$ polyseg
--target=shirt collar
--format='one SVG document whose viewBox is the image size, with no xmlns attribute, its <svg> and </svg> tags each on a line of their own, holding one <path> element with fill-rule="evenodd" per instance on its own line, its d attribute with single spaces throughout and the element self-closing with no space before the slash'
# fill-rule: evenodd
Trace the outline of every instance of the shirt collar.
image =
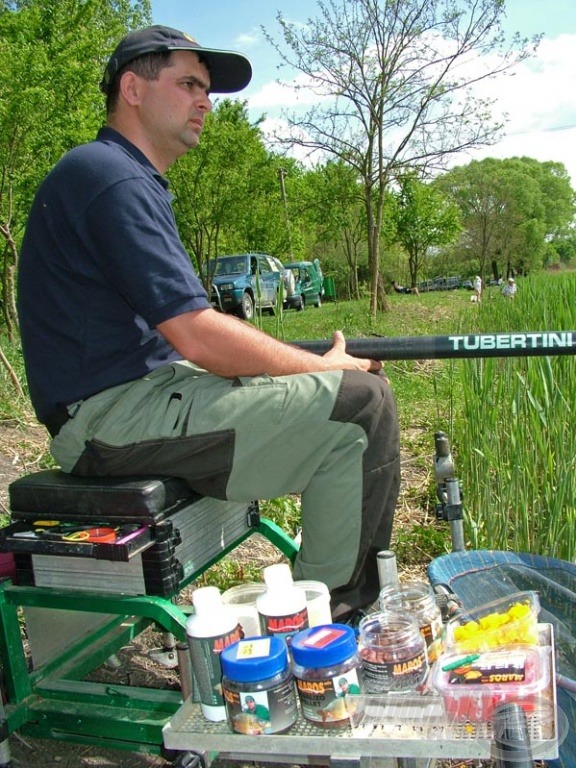
<svg viewBox="0 0 576 768">
<path fill-rule="evenodd" d="M 108 126 L 103 126 L 99 131 L 96 138 L 97 141 L 110 141 L 118 144 L 131 154 L 140 164 L 148 168 L 159 183 L 166 189 L 168 189 L 169 184 L 167 179 L 155 168 L 142 151 L 120 133 L 114 129 Z"/>
</svg>

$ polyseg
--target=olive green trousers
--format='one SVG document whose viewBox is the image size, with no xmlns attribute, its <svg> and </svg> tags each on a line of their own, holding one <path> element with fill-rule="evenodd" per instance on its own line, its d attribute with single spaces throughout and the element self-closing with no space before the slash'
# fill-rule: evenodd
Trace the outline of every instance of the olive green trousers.
<svg viewBox="0 0 576 768">
<path fill-rule="evenodd" d="M 331 591 L 333 620 L 344 620 L 355 610 L 369 605 L 378 597 L 377 551 L 388 548 L 399 485 L 399 434 L 394 397 L 385 379 L 379 375 L 349 371 L 232 379 L 220 378 L 184 361 L 163 366 L 140 380 L 114 387 L 68 408 L 72 417 L 52 441 L 51 452 L 64 471 L 84 476 L 167 475 L 183 477 L 193 489 L 202 495 L 242 502 L 280 497 L 291 492 L 302 494 L 302 545 L 294 564 L 294 578 L 323 581 Z"/>
</svg>

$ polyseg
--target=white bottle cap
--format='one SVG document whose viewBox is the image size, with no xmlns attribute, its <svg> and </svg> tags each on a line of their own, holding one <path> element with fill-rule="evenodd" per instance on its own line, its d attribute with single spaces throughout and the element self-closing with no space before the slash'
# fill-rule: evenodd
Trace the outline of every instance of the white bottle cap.
<svg viewBox="0 0 576 768">
<path fill-rule="evenodd" d="M 222 605 L 222 600 L 220 590 L 214 586 L 209 586 L 195 589 L 192 594 L 192 602 L 194 606 L 196 615 L 205 614 Z"/>
<path fill-rule="evenodd" d="M 275 590 L 293 586 L 293 582 L 292 573 L 289 565 L 284 563 L 278 563 L 265 568 L 263 572 L 264 580 L 268 589 Z"/>
</svg>

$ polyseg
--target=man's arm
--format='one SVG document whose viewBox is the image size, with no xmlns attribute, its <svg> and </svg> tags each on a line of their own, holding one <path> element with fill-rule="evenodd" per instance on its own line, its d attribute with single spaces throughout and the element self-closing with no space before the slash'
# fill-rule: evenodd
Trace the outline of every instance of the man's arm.
<svg viewBox="0 0 576 768">
<path fill-rule="evenodd" d="M 176 350 L 186 359 L 215 374 L 228 378 L 239 376 L 253 376 L 266 373 L 273 376 L 322 371 L 349 369 L 368 371 L 380 371 L 381 362 L 353 357 L 345 353 L 345 340 L 340 332 L 334 333 L 334 345 L 323 357 L 307 352 L 279 341 L 235 317 L 220 313 L 212 309 L 204 309 L 179 315 L 158 325 L 157 329 Z"/>
</svg>

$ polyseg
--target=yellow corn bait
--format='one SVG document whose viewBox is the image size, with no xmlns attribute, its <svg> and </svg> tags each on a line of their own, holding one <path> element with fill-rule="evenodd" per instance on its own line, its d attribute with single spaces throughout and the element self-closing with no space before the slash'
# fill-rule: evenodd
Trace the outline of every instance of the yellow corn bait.
<svg viewBox="0 0 576 768">
<path fill-rule="evenodd" d="M 461 650 L 472 651 L 517 643 L 538 644 L 538 637 L 536 616 L 528 603 L 517 603 L 511 605 L 507 611 L 502 613 L 491 613 L 472 621 L 456 626 L 453 633 L 454 640 Z"/>
</svg>

